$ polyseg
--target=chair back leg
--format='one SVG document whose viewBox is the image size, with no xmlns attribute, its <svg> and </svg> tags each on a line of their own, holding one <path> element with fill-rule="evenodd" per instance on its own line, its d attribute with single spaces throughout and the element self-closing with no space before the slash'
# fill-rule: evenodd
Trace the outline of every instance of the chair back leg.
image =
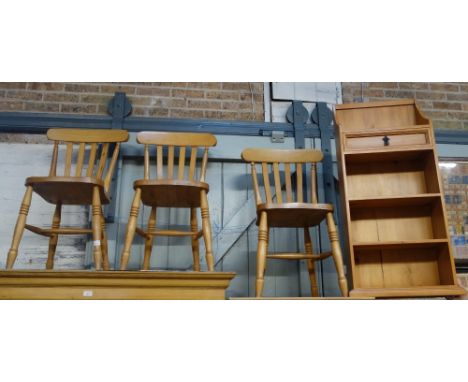
<svg viewBox="0 0 468 382">
<path fill-rule="evenodd" d="M 196 236 L 192 236 L 191 240 L 193 260 L 193 270 L 196 271 L 200 271 L 200 267 L 199 246 L 199 242 L 198 235 Z M 199 232 L 198 231 L 198 225 L 197 212 L 196 208 L 191 208 L 190 213 L 190 220 L 191 230 L 194 234 Z"/>
<path fill-rule="evenodd" d="M 202 227 L 203 235 L 205 244 L 206 252 L 206 259 L 208 271 L 214 271 L 214 262 L 212 250 L 212 239 L 210 218 L 206 191 L 202 190 L 201 193 L 201 205 Z"/>
<path fill-rule="evenodd" d="M 335 264 L 336 270 L 337 270 L 339 286 L 343 297 L 348 297 L 348 287 L 346 278 L 344 272 L 342 254 L 334 220 L 333 213 L 329 212 L 326 217 L 329 237 L 331 245 L 332 250 L 332 254 Z"/>
<path fill-rule="evenodd" d="M 130 211 L 130 214 L 127 226 L 126 234 L 123 249 L 121 256 L 120 266 L 120 270 L 126 270 L 129 260 L 131 247 L 135 233 L 141 198 L 141 188 L 137 188 L 135 191 L 134 197 Z"/>
<path fill-rule="evenodd" d="M 7 258 L 6 269 L 12 269 L 16 259 L 18 252 L 18 248 L 25 228 L 26 220 L 29 210 L 31 204 L 33 188 L 29 185 L 26 190 L 23 198 L 15 228 L 11 246 Z"/>
<path fill-rule="evenodd" d="M 142 270 L 149 270 L 153 244 L 154 242 L 154 236 L 150 233 L 155 230 L 156 226 L 156 220 L 157 214 L 156 207 L 152 207 L 149 218 L 148 223 L 147 233 L 148 235 L 145 240 L 144 258 Z"/>
<path fill-rule="evenodd" d="M 102 263 L 102 269 L 106 271 L 110 269 L 109 259 L 108 254 L 108 240 L 106 227 L 105 218 L 101 207 L 101 237 L 102 237 L 101 241 Z"/>
<path fill-rule="evenodd" d="M 258 236 L 257 262 L 256 288 L 255 293 L 256 297 L 261 297 L 263 292 L 264 282 L 264 277 L 266 266 L 266 260 L 268 248 L 268 243 L 269 229 L 267 219 L 267 212 L 261 212 L 259 225 Z"/>
<path fill-rule="evenodd" d="M 54 269 L 54 261 L 56 250 L 58 239 L 58 234 L 52 234 L 49 239 L 48 256 L 46 264 L 46 269 Z M 62 207 L 60 203 L 56 205 L 52 221 L 51 227 L 56 229 L 60 227 Z"/>
<path fill-rule="evenodd" d="M 311 289 L 311 297 L 318 297 L 319 293 L 315 270 L 315 263 L 312 259 L 307 259 L 307 264 L 310 281 Z M 309 229 L 308 227 L 304 227 L 304 236 L 305 250 L 306 254 L 313 255 L 313 247 Z"/>
<path fill-rule="evenodd" d="M 92 205 L 92 225 L 93 247 L 93 253 L 95 269 L 100 271 L 102 268 L 102 254 L 101 241 L 102 237 L 101 230 L 101 215 L 102 213 L 101 208 L 101 204 L 99 192 L 99 188 L 94 186 L 93 190 Z"/>
</svg>

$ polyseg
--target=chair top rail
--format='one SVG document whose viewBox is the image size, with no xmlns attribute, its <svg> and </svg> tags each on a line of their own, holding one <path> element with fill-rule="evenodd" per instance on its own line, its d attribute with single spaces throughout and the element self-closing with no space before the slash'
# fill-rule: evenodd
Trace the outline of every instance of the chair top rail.
<svg viewBox="0 0 468 382">
<path fill-rule="evenodd" d="M 47 130 L 47 136 L 49 140 L 82 143 L 110 143 L 125 142 L 129 140 L 129 135 L 126 130 L 102 129 L 77 129 L 57 128 Z"/>
<path fill-rule="evenodd" d="M 254 162 L 266 162 L 270 163 L 274 162 L 283 163 L 310 163 L 320 162 L 323 158 L 323 154 L 321 151 L 312 149 L 271 149 L 251 148 L 247 148 L 241 153 L 243 161 Z"/>
<path fill-rule="evenodd" d="M 153 132 L 145 131 L 137 134 L 137 142 L 141 144 L 150 144 L 168 146 L 200 146 L 209 147 L 217 145 L 217 141 L 214 135 L 207 133 L 185 133 L 181 132 L 177 133 L 169 132 Z"/>
</svg>

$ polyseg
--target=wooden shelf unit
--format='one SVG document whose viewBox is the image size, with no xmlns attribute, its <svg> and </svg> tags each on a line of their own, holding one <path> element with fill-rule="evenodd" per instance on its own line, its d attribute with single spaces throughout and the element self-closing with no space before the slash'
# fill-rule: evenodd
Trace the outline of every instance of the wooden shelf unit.
<svg viewBox="0 0 468 382">
<path fill-rule="evenodd" d="M 412 99 L 381 102 L 336 105 L 336 120 L 338 127 L 337 139 L 342 201 L 344 206 L 350 267 L 352 272 L 352 286 L 350 297 L 418 297 L 453 296 L 465 294 L 465 290 L 457 285 L 455 269 L 447 228 L 445 208 L 438 167 L 434 136 L 431 121 L 423 116 Z"/>
</svg>

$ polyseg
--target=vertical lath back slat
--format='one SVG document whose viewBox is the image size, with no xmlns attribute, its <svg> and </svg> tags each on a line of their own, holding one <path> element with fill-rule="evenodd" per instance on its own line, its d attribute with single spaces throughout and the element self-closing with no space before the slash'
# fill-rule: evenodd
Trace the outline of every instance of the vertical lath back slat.
<svg viewBox="0 0 468 382">
<path fill-rule="evenodd" d="M 149 147 L 148 145 L 144 145 L 144 179 L 147 180 L 150 178 L 150 174 L 149 157 Z"/>
<path fill-rule="evenodd" d="M 106 191 L 110 190 L 109 189 L 112 178 L 117 161 L 119 153 L 120 148 L 120 144 L 119 142 L 115 144 L 115 146 L 110 163 L 104 182 L 104 186 Z"/>
<path fill-rule="evenodd" d="M 206 173 L 208 158 L 208 147 L 205 147 L 203 155 L 201 168 L 200 173 L 200 181 L 204 182 Z"/>
<path fill-rule="evenodd" d="M 102 145 L 102 149 L 98 167 L 96 178 L 101 179 L 103 175 L 107 159 L 108 152 L 109 148 L 109 143 L 105 143 Z"/>
<path fill-rule="evenodd" d="M 185 162 L 186 148 L 185 146 L 181 146 L 179 151 L 179 155 L 178 172 L 178 179 L 180 180 L 184 179 L 185 167 Z"/>
<path fill-rule="evenodd" d="M 159 145 L 157 147 L 157 161 L 156 159 L 157 165 L 156 163 L 157 169 L 157 179 L 162 179 L 163 177 L 163 147 Z"/>
<path fill-rule="evenodd" d="M 256 170 L 256 164 L 253 162 L 251 162 L 251 168 L 255 194 L 256 204 L 258 204 L 262 203 L 262 200 L 259 188 L 258 180 L 258 176 Z"/>
<path fill-rule="evenodd" d="M 277 203 L 278 203 L 282 204 L 283 202 L 281 186 L 281 182 L 279 170 L 279 166 L 278 162 L 274 162 L 273 165 L 274 180 L 275 186 L 275 190 Z"/>
<path fill-rule="evenodd" d="M 304 199 L 303 198 L 303 181 L 302 164 L 300 163 L 296 163 L 296 168 L 297 186 L 297 192 L 296 190 L 297 196 L 297 202 L 299 203 L 303 203 Z"/>
<path fill-rule="evenodd" d="M 267 203 L 272 203 L 272 199 L 270 185 L 269 176 L 268 165 L 265 161 L 261 163 L 262 167 L 262 171 L 264 183 L 264 186 L 266 198 Z"/>
<path fill-rule="evenodd" d="M 75 176 L 81 176 L 81 174 L 84 162 L 84 157 L 86 144 L 84 143 L 80 143 L 79 145 L 79 149 L 78 154 L 77 161 L 76 165 Z"/>
<path fill-rule="evenodd" d="M 191 154 L 189 168 L 189 180 L 194 180 L 195 174 L 196 165 L 197 157 L 197 153 L 198 147 L 194 146 L 192 146 L 191 149 Z"/>
<path fill-rule="evenodd" d="M 95 163 L 96 156 L 97 150 L 97 145 L 96 143 L 92 143 L 91 146 L 90 153 L 86 175 L 88 177 L 92 177 L 93 175 Z"/>
<path fill-rule="evenodd" d="M 316 169 L 316 164 L 312 162 L 311 167 L 311 202 L 315 204 L 319 203 L 318 202 L 317 197 L 317 188 Z"/>
<path fill-rule="evenodd" d="M 58 141 L 55 141 L 53 151 L 51 164 L 49 174 L 49 176 L 56 176 L 57 165 L 58 155 Z"/>
<path fill-rule="evenodd" d="M 285 163 L 284 165 L 285 171 L 285 175 L 286 195 L 286 199 L 288 203 L 292 203 L 293 202 L 292 189 L 291 178 L 291 174 L 290 163 Z"/>
<path fill-rule="evenodd" d="M 167 178 L 169 179 L 173 179 L 174 161 L 174 146 L 169 146 L 168 149 L 168 154 L 167 173 Z"/>
<path fill-rule="evenodd" d="M 71 142 L 67 142 L 66 145 L 66 156 L 65 163 L 64 176 L 70 176 L 72 159 L 73 149 L 73 143 Z"/>
</svg>

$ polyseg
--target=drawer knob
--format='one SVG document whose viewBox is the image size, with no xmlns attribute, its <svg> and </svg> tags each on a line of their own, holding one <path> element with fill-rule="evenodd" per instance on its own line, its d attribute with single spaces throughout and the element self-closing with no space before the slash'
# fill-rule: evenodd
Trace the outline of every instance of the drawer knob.
<svg viewBox="0 0 468 382">
<path fill-rule="evenodd" d="M 388 136 L 384 136 L 382 139 L 384 143 L 385 146 L 388 146 L 390 141 L 390 138 Z"/>
</svg>

